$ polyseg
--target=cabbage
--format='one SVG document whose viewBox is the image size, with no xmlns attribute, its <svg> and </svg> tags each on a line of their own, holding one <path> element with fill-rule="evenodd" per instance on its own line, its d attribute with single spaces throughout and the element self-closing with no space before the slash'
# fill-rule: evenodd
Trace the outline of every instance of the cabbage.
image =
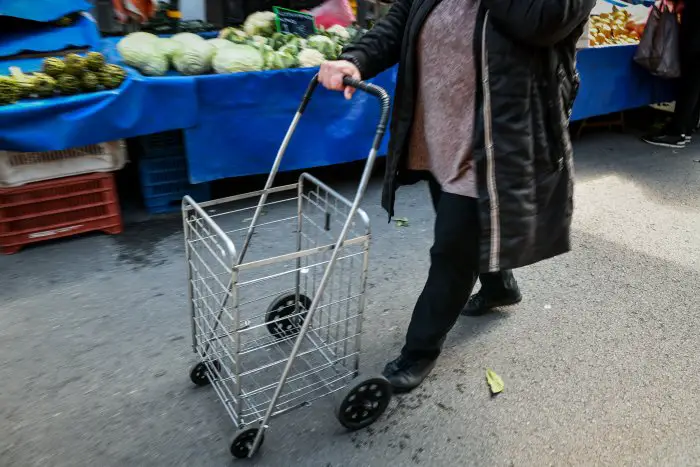
<svg viewBox="0 0 700 467">
<path fill-rule="evenodd" d="M 313 67 L 318 67 L 326 60 L 324 55 L 316 49 L 308 48 L 301 51 L 298 56 L 299 66 L 304 68 Z"/>
<path fill-rule="evenodd" d="M 159 53 L 154 55 L 148 63 L 144 65 L 139 69 L 144 75 L 153 76 L 163 76 L 168 72 L 170 63 L 167 57 L 163 53 Z"/>
<path fill-rule="evenodd" d="M 337 57 L 337 53 L 336 44 L 329 38 L 325 36 L 319 35 L 310 36 L 307 40 L 307 48 L 318 50 L 320 52 L 328 59 L 334 59 Z"/>
<path fill-rule="evenodd" d="M 211 39 L 207 41 L 208 43 L 218 50 L 219 49 L 227 47 L 234 45 L 231 41 L 224 39 L 218 38 L 214 38 L 216 39 Z"/>
<path fill-rule="evenodd" d="M 301 38 L 295 37 L 289 41 L 289 42 L 278 49 L 279 52 L 286 53 L 291 53 L 296 56 L 302 48 L 303 48 Z"/>
<path fill-rule="evenodd" d="M 276 28 L 275 20 L 276 16 L 274 12 L 265 11 L 261 12 L 255 12 L 248 16 L 244 22 L 243 29 L 250 36 L 256 35 L 267 36 L 271 36 L 274 32 Z"/>
<path fill-rule="evenodd" d="M 213 67 L 215 72 L 220 74 L 229 73 L 233 73 L 249 71 L 258 71 L 262 69 L 264 65 L 264 59 L 260 52 L 254 47 L 244 45 L 232 44 L 232 46 L 218 50 L 213 60 Z"/>
<path fill-rule="evenodd" d="M 258 35 L 254 35 L 249 38 L 249 43 L 254 46 L 264 46 L 268 45 L 272 46 L 269 42 L 267 38 Z"/>
<path fill-rule="evenodd" d="M 328 28 L 327 32 L 334 36 L 336 38 L 336 42 L 347 43 L 350 39 L 350 34 L 346 28 L 340 25 L 336 24 Z"/>
<path fill-rule="evenodd" d="M 145 32 L 135 32 L 127 35 L 122 40 L 136 41 L 140 42 L 153 41 L 158 39 L 158 36 L 151 33 Z"/>
<path fill-rule="evenodd" d="M 264 68 L 267 70 L 277 70 L 281 69 L 288 68 L 285 64 L 285 62 L 282 55 L 277 52 L 273 50 L 264 55 Z"/>
<path fill-rule="evenodd" d="M 187 32 L 184 32 L 173 35 L 170 39 L 180 43 L 186 45 L 194 43 L 205 42 L 205 40 L 199 35 Z"/>
<path fill-rule="evenodd" d="M 276 32 L 272 36 L 269 40 L 269 44 L 276 50 L 277 50 L 286 45 L 290 43 L 299 41 L 299 37 L 292 34 L 287 34 Z"/>
<path fill-rule="evenodd" d="M 231 27 L 222 29 L 218 37 L 220 38 L 228 40 L 234 43 L 242 44 L 248 41 L 249 37 L 245 32 L 239 29 Z"/>
<path fill-rule="evenodd" d="M 162 52 L 158 46 L 158 42 L 153 40 L 148 40 L 145 42 L 141 42 L 137 39 L 129 38 L 128 36 L 117 43 L 117 49 L 124 63 L 137 69 L 146 75 L 153 76 L 163 76 L 168 70 L 169 64 L 167 56 Z"/>
<path fill-rule="evenodd" d="M 263 59 L 264 64 L 263 69 L 269 70 L 273 70 L 280 69 L 284 68 L 284 63 L 280 55 L 269 45 L 262 45 L 257 48 Z"/>
<path fill-rule="evenodd" d="M 167 38 L 159 38 L 155 43 L 156 48 L 165 55 L 168 60 L 171 60 L 177 51 L 179 51 L 183 46 L 181 43 Z"/>
<path fill-rule="evenodd" d="M 280 58 L 283 64 L 283 68 L 293 68 L 297 67 L 299 63 L 296 53 L 291 53 L 281 50 L 276 52 L 276 53 Z"/>
<path fill-rule="evenodd" d="M 176 53 L 173 59 L 173 63 L 176 69 L 181 73 L 185 75 L 195 75 L 208 73 L 211 69 L 212 58 L 216 52 L 216 48 L 203 39 L 202 41 L 185 44 L 181 50 Z"/>
</svg>

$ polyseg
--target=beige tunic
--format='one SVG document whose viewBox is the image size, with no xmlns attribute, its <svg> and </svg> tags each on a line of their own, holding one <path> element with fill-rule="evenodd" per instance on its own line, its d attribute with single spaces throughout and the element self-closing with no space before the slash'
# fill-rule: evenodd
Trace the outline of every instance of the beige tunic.
<svg viewBox="0 0 700 467">
<path fill-rule="evenodd" d="M 471 197 L 478 197 L 475 173 L 472 167 L 472 154 L 477 78 L 474 56 L 475 27 L 480 0 L 442 0 L 431 12 L 422 28 L 417 49 L 418 77 L 418 91 L 407 166 L 411 170 L 429 171 L 437 180 L 445 192 Z"/>
</svg>

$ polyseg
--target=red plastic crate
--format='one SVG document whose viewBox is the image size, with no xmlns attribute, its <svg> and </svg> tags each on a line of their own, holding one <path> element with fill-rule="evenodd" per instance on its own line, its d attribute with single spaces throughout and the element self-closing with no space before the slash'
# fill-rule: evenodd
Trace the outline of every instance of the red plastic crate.
<svg viewBox="0 0 700 467">
<path fill-rule="evenodd" d="M 23 185 L 19 187 L 0 189 L 0 251 L 4 254 L 14 254 L 26 245 L 46 240 L 70 236 L 91 231 L 103 231 L 110 234 L 122 233 L 123 226 L 115 182 L 112 173 L 94 173 Z"/>
</svg>

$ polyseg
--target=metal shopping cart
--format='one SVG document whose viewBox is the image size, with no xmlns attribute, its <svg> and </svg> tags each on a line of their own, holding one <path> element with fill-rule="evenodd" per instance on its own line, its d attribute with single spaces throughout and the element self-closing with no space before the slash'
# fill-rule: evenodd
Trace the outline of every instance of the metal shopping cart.
<svg viewBox="0 0 700 467">
<path fill-rule="evenodd" d="M 258 451 L 271 418 L 333 393 L 339 398 L 335 416 L 349 430 L 361 429 L 377 421 L 391 400 L 391 386 L 383 376 L 365 377 L 358 373 L 370 238 L 369 218 L 359 207 L 368 184 L 375 159 L 386 129 L 390 105 L 388 94 L 377 86 L 347 78 L 344 83 L 380 99 L 381 113 L 375 137 L 353 202 L 305 172 L 294 185 L 272 187 L 286 149 L 318 83 L 314 77 L 285 136 L 263 190 L 199 204 L 188 196 L 183 199 L 183 218 L 191 311 L 193 348 L 201 360 L 190 372 L 194 384 L 212 386 L 238 430 L 229 449 L 235 458 L 251 457 Z"/>
</svg>

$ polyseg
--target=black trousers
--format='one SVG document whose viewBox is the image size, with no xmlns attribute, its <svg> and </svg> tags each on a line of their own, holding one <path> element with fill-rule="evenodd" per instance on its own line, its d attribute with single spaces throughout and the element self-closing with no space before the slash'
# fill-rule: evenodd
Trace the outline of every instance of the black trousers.
<svg viewBox="0 0 700 467">
<path fill-rule="evenodd" d="M 674 115 L 672 120 L 670 133 L 688 135 L 697 127 L 700 120 L 700 53 L 686 50 L 681 50 L 681 76 L 678 83 L 678 90 Z"/>
<path fill-rule="evenodd" d="M 504 270 L 491 273 L 483 273 L 479 275 L 479 281 L 484 292 L 493 296 L 499 296 L 508 292 L 510 285 L 516 283 L 511 270 Z M 434 208 L 437 214 L 439 202 L 443 193 L 439 184 L 432 175 L 428 174 L 424 176 L 426 177 L 428 184 L 431 198 Z"/>
<path fill-rule="evenodd" d="M 470 295 L 478 275 L 479 231 L 478 200 L 448 193 L 441 193 L 436 208 L 434 243 L 430 251 L 431 263 L 427 280 L 423 290 L 416 303 L 406 337 L 406 342 L 401 354 L 410 359 L 434 359 L 438 357 L 447 334 L 455 324 Z"/>
</svg>

